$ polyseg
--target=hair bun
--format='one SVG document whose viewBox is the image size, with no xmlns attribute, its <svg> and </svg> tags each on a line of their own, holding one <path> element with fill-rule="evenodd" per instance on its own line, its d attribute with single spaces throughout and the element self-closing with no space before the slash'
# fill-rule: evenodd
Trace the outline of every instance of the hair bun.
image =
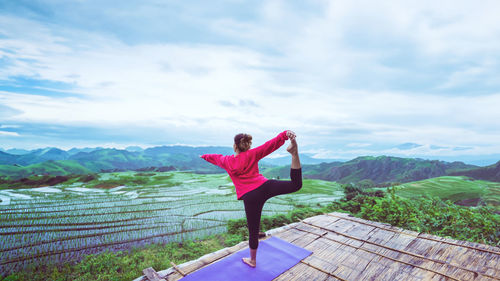
<svg viewBox="0 0 500 281">
<path fill-rule="evenodd" d="M 241 134 L 237 134 L 234 138 L 234 141 L 241 153 L 250 149 L 251 145 L 252 136 L 248 134 L 240 133 Z"/>
</svg>

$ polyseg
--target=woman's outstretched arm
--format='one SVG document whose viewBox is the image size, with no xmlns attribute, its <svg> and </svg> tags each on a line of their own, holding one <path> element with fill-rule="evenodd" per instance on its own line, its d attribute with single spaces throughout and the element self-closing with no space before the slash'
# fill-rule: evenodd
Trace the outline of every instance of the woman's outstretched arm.
<svg viewBox="0 0 500 281">
<path fill-rule="evenodd" d="M 221 154 L 206 154 L 199 156 L 202 158 L 208 162 L 209 162 L 222 168 L 225 169 L 223 158 L 225 157 Z"/>
<path fill-rule="evenodd" d="M 291 131 L 286 130 L 277 135 L 276 137 L 268 141 L 262 145 L 250 150 L 254 152 L 256 156 L 257 159 L 259 160 L 263 158 L 276 150 L 284 144 L 286 140 L 290 138 L 295 137 L 295 134 Z"/>
</svg>

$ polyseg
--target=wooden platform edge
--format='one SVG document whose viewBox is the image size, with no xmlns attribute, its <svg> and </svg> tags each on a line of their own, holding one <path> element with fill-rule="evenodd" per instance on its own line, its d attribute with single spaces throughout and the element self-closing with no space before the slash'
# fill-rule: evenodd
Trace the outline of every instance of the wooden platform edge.
<svg viewBox="0 0 500 281">
<path fill-rule="evenodd" d="M 151 267 L 144 269 L 143 272 L 148 281 L 166 281 L 165 279 L 161 278 L 157 272 Z"/>
<path fill-rule="evenodd" d="M 195 260 L 192 260 L 182 264 L 178 265 L 177 264 L 177 268 L 182 270 L 182 269 L 190 266 L 203 260 L 205 261 L 211 259 L 211 257 L 215 257 L 226 251 L 228 253 L 219 258 L 224 257 L 248 246 L 248 241 L 243 241 L 238 244 L 231 247 L 227 247 L 219 250 L 215 252 L 209 253 Z M 295 227 L 299 223 L 298 222 L 290 224 L 284 226 L 272 229 L 265 232 L 267 236 L 269 236 L 282 231 Z M 169 268 L 158 272 L 157 272 L 160 276 L 168 280 L 168 276 L 179 272 L 173 266 Z M 144 275 L 132 280 L 135 281 L 148 281 L 147 277 Z M 186 273 L 188 274 L 194 271 L 191 271 Z M 202 267 L 201 265 L 200 267 L 195 269 L 196 270 Z"/>
</svg>

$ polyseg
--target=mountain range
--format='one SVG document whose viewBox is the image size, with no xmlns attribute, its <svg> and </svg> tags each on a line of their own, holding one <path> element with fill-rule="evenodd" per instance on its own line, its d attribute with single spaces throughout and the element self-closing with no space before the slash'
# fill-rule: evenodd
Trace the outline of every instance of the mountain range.
<svg viewBox="0 0 500 281">
<path fill-rule="evenodd" d="M 405 158 L 386 156 L 361 156 L 346 162 L 338 162 L 324 163 L 317 165 L 303 165 L 303 175 L 308 178 L 319 179 L 344 183 L 356 183 L 363 180 L 369 180 L 376 184 L 400 182 L 401 183 L 414 181 L 448 175 L 469 175 L 475 179 L 475 175 L 472 172 L 486 171 L 485 174 L 490 174 L 489 167 L 481 167 L 465 164 L 462 162 L 447 162 L 435 160 L 427 160 L 415 158 Z M 270 168 L 265 172 L 265 176 L 272 177 L 289 178 L 289 166 Z"/>
<path fill-rule="evenodd" d="M 0 176 L 14 178 L 24 177 L 35 174 L 47 174 L 62 175 L 79 171 L 96 172 L 117 171 L 144 169 L 150 167 L 154 167 L 173 166 L 179 170 L 194 170 L 200 172 L 212 173 L 221 171 L 221 169 L 208 163 L 198 156 L 207 153 L 213 153 L 228 154 L 233 152 L 229 147 L 199 147 L 177 146 L 160 146 L 138 151 L 131 151 L 111 148 L 79 149 L 74 149 L 67 151 L 56 148 L 37 149 L 21 155 L 10 154 L 5 152 L 0 152 Z M 47 169 L 45 169 L 44 163 L 47 163 Z"/>
<path fill-rule="evenodd" d="M 59 175 L 76 174 L 85 174 L 98 172 L 153 169 L 168 170 L 172 169 L 202 173 L 221 173 L 223 170 L 202 160 L 198 155 L 211 153 L 228 155 L 233 153 L 232 148 L 211 146 L 203 147 L 177 146 L 159 146 L 145 149 L 138 147 L 129 147 L 125 149 L 103 148 L 74 148 L 67 151 L 56 148 L 37 149 L 21 154 L 14 154 L 0 151 L 0 178 L 18 179 L 32 175 L 41 174 Z M 316 159 L 306 154 L 301 154 L 301 161 L 303 165 L 303 173 L 305 177 L 339 182 L 341 183 L 358 182 L 362 180 L 369 180 L 377 184 L 393 182 L 407 182 L 446 175 L 462 175 L 474 178 L 496 181 L 500 181 L 500 162 L 486 167 L 480 167 L 459 162 L 453 162 L 384 156 L 375 157 L 371 156 L 358 157 L 349 161 L 343 162 L 326 159 Z M 289 166 L 283 166 L 290 163 L 290 157 L 265 158 L 258 164 L 265 177 L 289 178 Z"/>
</svg>

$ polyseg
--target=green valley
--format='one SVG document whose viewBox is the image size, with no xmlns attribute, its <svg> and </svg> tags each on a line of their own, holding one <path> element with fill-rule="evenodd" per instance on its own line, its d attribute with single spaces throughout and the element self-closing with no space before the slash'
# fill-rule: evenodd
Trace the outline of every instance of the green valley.
<svg viewBox="0 0 500 281">
<path fill-rule="evenodd" d="M 493 206 L 500 214 L 500 183 L 479 180 L 475 180 L 461 176 L 445 176 L 413 182 L 400 185 L 394 187 L 397 195 L 407 198 L 419 198 L 425 195 L 432 197 L 438 197 L 444 201 L 449 200 L 456 204 L 466 206 Z"/>
</svg>

